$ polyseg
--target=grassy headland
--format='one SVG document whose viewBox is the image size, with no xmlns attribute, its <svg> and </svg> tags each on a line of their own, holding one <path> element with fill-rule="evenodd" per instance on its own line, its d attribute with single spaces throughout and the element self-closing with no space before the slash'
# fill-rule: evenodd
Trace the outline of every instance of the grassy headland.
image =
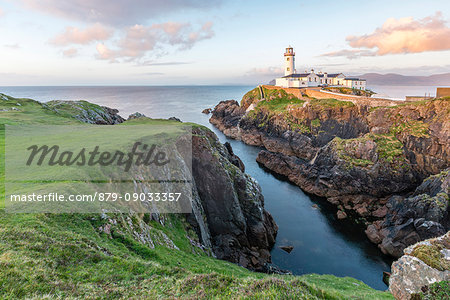
<svg viewBox="0 0 450 300">
<path fill-rule="evenodd" d="M 112 298 L 219 298 L 234 299 L 238 298 L 299 299 L 392 299 L 388 292 L 375 291 L 360 281 L 350 278 L 340 278 L 329 275 L 279 276 L 251 272 L 234 264 L 212 258 L 208 251 L 204 251 L 195 245 L 197 237 L 189 228 L 183 215 L 167 215 L 163 225 L 144 214 L 9 214 L 0 208 L 0 298 Z M 0 197 L 4 200 L 4 182 L 5 172 L 4 159 L 5 125 L 28 124 L 82 124 L 72 116 L 70 107 L 54 107 L 28 99 L 18 99 L 0 94 L 0 187 Z M 124 122 L 129 125 L 142 123 L 158 125 L 177 122 L 163 120 L 140 119 Z M 99 106 L 85 102 L 83 109 L 102 110 Z M 274 106 L 282 109 L 284 101 L 300 101 L 287 98 Z M 142 235 L 150 238 L 143 242 Z M 116 224 L 111 227 L 107 224 Z"/>
</svg>

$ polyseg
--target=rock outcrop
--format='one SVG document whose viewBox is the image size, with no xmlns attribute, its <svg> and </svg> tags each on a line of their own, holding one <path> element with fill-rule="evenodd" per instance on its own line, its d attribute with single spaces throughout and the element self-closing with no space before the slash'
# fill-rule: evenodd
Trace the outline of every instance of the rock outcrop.
<svg viewBox="0 0 450 300">
<path fill-rule="evenodd" d="M 449 199 L 450 179 L 450 168 L 436 175 L 431 176 L 425 180 L 415 191 L 410 197 L 395 196 L 391 197 L 386 205 L 387 209 L 387 213 L 384 221 L 378 221 L 368 226 L 366 232 L 371 241 L 379 245 L 379 246 L 384 253 L 397 257 L 401 256 L 405 248 L 410 245 L 423 240 L 441 235 L 450 230 Z"/>
<path fill-rule="evenodd" d="M 254 179 L 244 172 L 244 166 L 240 159 L 234 154 L 229 143 L 225 146 L 220 143 L 214 133 L 206 129 L 194 128 L 192 143 L 193 166 L 192 166 L 196 192 L 198 192 L 199 204 L 202 213 L 197 215 L 197 223 L 203 216 L 211 238 L 209 242 L 216 257 L 236 263 L 252 270 L 263 271 L 266 264 L 272 261 L 269 250 L 274 246 L 277 230 L 277 226 L 272 217 L 264 208 L 264 199 L 258 184 Z"/>
<path fill-rule="evenodd" d="M 113 125 L 121 123 L 126 120 L 119 115 L 118 114 L 119 110 L 103 106 L 101 106 L 84 101 L 72 101 L 54 100 L 43 104 L 44 107 L 64 116 L 68 116 L 73 117 L 84 123 L 103 125 Z"/>
<path fill-rule="evenodd" d="M 143 114 L 138 112 L 136 112 L 134 113 L 129 115 L 127 120 L 131 120 L 136 119 L 148 117 Z"/>
<path fill-rule="evenodd" d="M 386 216 L 398 210 L 395 199 L 406 199 L 428 177 L 450 167 L 450 99 L 439 99 L 417 103 L 404 103 L 400 105 L 385 107 L 377 105 L 372 107 L 369 102 L 343 101 L 332 99 L 318 99 L 288 94 L 284 89 L 268 88 L 264 90 L 265 99 L 261 100 L 257 89 L 246 94 L 240 104 L 234 100 L 222 101 L 214 109 L 210 122 L 229 137 L 239 139 L 248 144 L 264 147 L 257 157 L 258 162 L 275 173 L 283 175 L 307 192 L 326 198 L 338 207 L 340 217 L 347 216 L 360 219 L 367 225 L 373 224 L 366 232 L 373 242 L 380 243 L 384 240 L 380 232 Z M 447 228 L 445 216 L 431 224 L 425 211 L 413 206 L 417 213 L 413 218 L 419 231 L 430 225 L 429 235 L 418 234 L 417 238 L 405 237 L 400 243 L 392 243 L 383 250 L 388 254 L 399 256 L 404 248 L 419 240 L 440 234 Z M 396 221 L 396 225 L 406 224 L 406 221 Z M 385 227 L 392 227 L 387 219 Z"/>
<path fill-rule="evenodd" d="M 450 280 L 450 231 L 448 233 L 438 238 L 423 241 L 406 248 L 403 256 L 392 265 L 392 272 L 389 281 L 389 289 L 396 299 L 406 300 L 413 299 L 421 299 L 420 297 L 414 298 L 428 290 L 430 285 Z"/>
<path fill-rule="evenodd" d="M 238 128 L 238 124 L 245 112 L 245 110 L 239 106 L 238 102 L 234 100 L 229 100 L 227 101 L 221 101 L 215 108 L 212 116 L 210 122 L 217 127 L 226 135 L 233 138 L 238 138 L 239 131 Z"/>
</svg>

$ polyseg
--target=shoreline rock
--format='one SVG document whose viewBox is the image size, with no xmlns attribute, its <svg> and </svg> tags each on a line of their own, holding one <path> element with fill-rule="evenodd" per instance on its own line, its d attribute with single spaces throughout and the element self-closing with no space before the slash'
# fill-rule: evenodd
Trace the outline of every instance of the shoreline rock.
<svg viewBox="0 0 450 300">
<path fill-rule="evenodd" d="M 252 91 L 246 94 L 242 100 L 242 106 L 235 100 L 221 101 L 213 110 L 210 122 L 228 137 L 240 140 L 247 144 L 263 147 L 257 157 L 257 161 L 272 172 L 282 175 L 308 193 L 327 198 L 328 201 L 339 207 L 341 218 L 350 213 L 355 214 L 368 227 L 366 232 L 370 240 L 377 244 L 384 240 L 379 233 L 394 204 L 392 198 L 396 196 L 405 199 L 429 176 L 437 173 L 450 166 L 450 142 L 448 138 L 450 131 L 449 110 L 450 100 L 436 100 L 418 104 L 411 103 L 392 107 L 374 107 L 335 100 L 299 99 L 277 89 L 278 94 L 268 95 L 264 105 L 260 106 L 257 92 Z M 393 249 L 384 252 L 397 257 L 403 248 L 418 240 L 406 237 L 399 237 L 402 243 L 394 243 Z M 285 109 L 275 111 L 268 109 L 270 101 L 281 101 L 276 99 L 287 99 Z M 424 227 L 430 224 L 426 217 L 415 225 Z M 424 212 L 418 209 L 415 219 L 420 219 Z M 256 102 L 257 107 L 250 111 L 245 110 Z M 441 233 L 441 230 L 433 230 L 434 235 Z M 449 225 L 442 224 L 445 230 Z M 426 235 L 418 236 L 423 239 Z"/>
<path fill-rule="evenodd" d="M 412 195 L 408 197 L 394 196 L 390 198 L 387 204 L 387 213 L 384 221 L 379 221 L 368 226 L 366 232 L 369 238 L 373 243 L 378 244 L 383 253 L 396 257 L 400 257 L 406 247 L 420 241 L 442 235 L 450 229 L 449 201 L 450 177 L 450 168 L 438 174 L 425 179 Z"/>
<path fill-rule="evenodd" d="M 241 160 L 234 154 L 230 144 L 221 144 L 215 134 L 211 131 L 195 127 L 193 131 L 192 145 L 193 163 L 192 167 L 195 184 L 203 214 L 196 216 L 197 224 L 204 218 L 211 237 L 212 250 L 217 258 L 236 263 L 251 270 L 263 272 L 266 264 L 271 262 L 270 250 L 274 245 L 278 228 L 272 216 L 264 208 L 264 199 L 259 184 L 250 176 L 244 172 L 244 166 Z"/>
<path fill-rule="evenodd" d="M 288 253 L 291 253 L 294 248 L 293 246 L 280 246 L 279 248 Z"/>
<path fill-rule="evenodd" d="M 212 108 L 207 108 L 201 111 L 203 112 L 201 113 L 206 114 L 210 114 L 212 112 Z"/>
<path fill-rule="evenodd" d="M 423 292 L 423 288 L 432 284 L 450 280 L 450 231 L 444 235 L 433 239 L 423 241 L 410 246 L 404 250 L 404 255 L 392 265 L 392 272 L 389 279 L 389 290 L 396 299 L 406 300 L 413 299 L 414 296 Z"/>
</svg>

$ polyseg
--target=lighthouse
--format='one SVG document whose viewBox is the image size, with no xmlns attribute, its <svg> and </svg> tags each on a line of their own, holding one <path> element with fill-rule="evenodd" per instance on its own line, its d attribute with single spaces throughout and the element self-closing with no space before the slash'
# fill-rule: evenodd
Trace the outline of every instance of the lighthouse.
<svg viewBox="0 0 450 300">
<path fill-rule="evenodd" d="M 292 47 L 290 46 L 288 48 L 287 46 L 285 53 L 284 52 L 285 67 L 285 71 L 284 69 L 285 76 L 287 76 L 295 73 L 295 54 Z"/>
</svg>

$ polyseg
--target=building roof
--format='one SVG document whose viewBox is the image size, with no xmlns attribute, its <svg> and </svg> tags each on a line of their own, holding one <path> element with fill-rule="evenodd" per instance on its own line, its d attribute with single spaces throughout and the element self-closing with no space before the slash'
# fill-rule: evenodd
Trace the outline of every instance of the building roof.
<svg viewBox="0 0 450 300">
<path fill-rule="evenodd" d="M 344 75 L 341 73 L 336 73 L 332 74 L 327 74 L 327 77 L 330 78 L 334 78 L 340 75 Z"/>
<path fill-rule="evenodd" d="M 314 75 L 320 77 L 324 77 L 325 75 L 326 74 L 308 73 L 302 73 L 298 74 L 293 74 L 285 76 L 282 77 L 285 78 L 304 78 L 309 76 L 310 75 Z M 365 81 L 365 79 L 362 79 L 354 77 L 346 77 L 343 79 L 348 80 L 361 81 Z M 340 73 L 335 73 L 333 74 L 327 74 L 327 77 L 330 78 L 334 78 L 340 75 L 344 76 L 344 74 Z"/>
<path fill-rule="evenodd" d="M 345 80 L 360 81 L 365 81 L 367 80 L 363 79 L 352 77 L 347 77 L 349 78 L 345 78 Z"/>
<path fill-rule="evenodd" d="M 293 78 L 306 77 L 312 73 L 302 73 L 300 74 L 292 74 L 285 76 L 282 77 L 284 78 Z"/>
</svg>

